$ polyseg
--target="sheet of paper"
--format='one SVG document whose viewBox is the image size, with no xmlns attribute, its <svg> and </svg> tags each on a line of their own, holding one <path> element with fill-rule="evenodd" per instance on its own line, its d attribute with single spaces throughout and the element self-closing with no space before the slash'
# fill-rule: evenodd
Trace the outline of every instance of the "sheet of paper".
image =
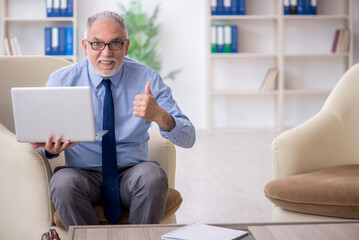
<svg viewBox="0 0 359 240">
<path fill-rule="evenodd" d="M 161 239 L 164 240 L 217 240 L 219 239 L 224 240 L 228 240 L 239 239 L 247 235 L 249 233 L 246 231 L 229 229 L 227 228 L 212 226 L 204 224 L 194 222 L 183 227 L 175 230 L 166 234 L 162 235 Z"/>
</svg>

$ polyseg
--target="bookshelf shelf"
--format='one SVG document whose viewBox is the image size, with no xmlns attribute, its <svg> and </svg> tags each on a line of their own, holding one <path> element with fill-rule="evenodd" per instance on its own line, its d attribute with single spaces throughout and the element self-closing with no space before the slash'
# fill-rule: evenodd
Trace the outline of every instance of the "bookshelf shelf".
<svg viewBox="0 0 359 240">
<path fill-rule="evenodd" d="M 286 20 L 315 20 L 313 21 L 320 20 L 349 20 L 350 17 L 347 15 L 306 15 L 296 16 L 292 15 L 294 16 L 284 16 L 283 19 Z"/>
<path fill-rule="evenodd" d="M 71 17 L 60 17 L 42 18 L 20 18 L 6 17 L 8 18 L 3 18 L 3 21 L 8 22 L 75 22 L 76 20 L 75 18 Z"/>
<path fill-rule="evenodd" d="M 331 57 L 335 58 L 340 57 L 350 57 L 350 53 L 325 53 L 321 54 L 287 54 L 283 55 L 283 57 L 288 58 L 309 58 L 313 57 L 318 58 L 327 58 Z"/>
<path fill-rule="evenodd" d="M 210 15 L 211 0 L 207 0 L 207 40 L 208 52 L 206 61 L 207 71 L 207 127 L 213 131 L 247 131 L 284 130 L 295 126 L 307 120 L 319 111 L 331 91 L 343 74 L 352 64 L 353 49 L 352 42 L 353 23 L 352 18 L 352 0 L 318 0 L 318 15 L 283 15 L 283 0 L 247 0 L 247 15 Z M 210 53 L 211 24 L 234 24 L 238 26 L 238 53 Z M 336 29 L 349 29 L 351 33 L 348 51 L 341 53 L 332 53 L 332 47 Z M 270 90 L 260 90 L 269 68 L 276 68 L 278 72 L 277 80 Z"/>
<path fill-rule="evenodd" d="M 278 16 L 274 15 L 212 15 L 211 18 L 213 20 L 278 20 Z"/>
<path fill-rule="evenodd" d="M 52 55 L 54 56 L 63 58 L 77 63 L 77 50 L 78 46 L 77 35 L 77 0 L 73 0 L 73 17 L 46 17 L 46 7 L 45 5 L 46 1 L 42 0 L 24 1 L 0 0 L 0 55 L 6 55 L 5 44 L 5 38 L 16 38 L 19 47 L 21 51 L 21 55 L 45 55 L 45 40 L 44 31 L 45 27 L 73 27 L 73 36 L 72 40 L 73 46 L 73 55 Z"/>
<path fill-rule="evenodd" d="M 247 91 L 231 91 L 227 90 L 220 91 L 222 90 L 215 90 L 217 91 L 213 91 L 210 93 L 214 96 L 231 96 L 233 97 L 238 96 L 249 95 L 253 96 L 258 95 L 256 96 L 267 95 L 275 95 L 279 92 L 274 90 L 262 91 L 257 90 Z"/>
<path fill-rule="evenodd" d="M 283 90 L 283 94 L 290 95 L 315 95 L 319 94 L 323 95 L 328 94 L 332 91 L 329 89 L 325 90 L 324 88 L 323 90 L 321 89 L 316 90 L 310 89 L 298 89 L 294 90 Z"/>
<path fill-rule="evenodd" d="M 277 54 L 258 53 L 213 53 L 215 54 L 211 54 L 211 58 L 276 58 Z"/>
</svg>

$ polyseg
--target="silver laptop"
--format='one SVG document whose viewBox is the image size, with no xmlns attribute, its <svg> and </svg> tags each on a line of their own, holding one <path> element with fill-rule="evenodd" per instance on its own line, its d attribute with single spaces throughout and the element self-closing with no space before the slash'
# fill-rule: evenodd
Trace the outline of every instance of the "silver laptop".
<svg viewBox="0 0 359 240">
<path fill-rule="evenodd" d="M 54 142 L 58 137 L 62 137 L 62 142 L 69 140 L 73 142 L 92 142 L 101 137 L 107 131 L 99 131 L 96 133 L 95 129 L 91 87 L 27 87 L 23 88 L 12 88 L 11 91 L 15 128 L 17 141 L 34 143 L 37 142 L 45 142 L 49 136 L 53 136 Z"/>
</svg>

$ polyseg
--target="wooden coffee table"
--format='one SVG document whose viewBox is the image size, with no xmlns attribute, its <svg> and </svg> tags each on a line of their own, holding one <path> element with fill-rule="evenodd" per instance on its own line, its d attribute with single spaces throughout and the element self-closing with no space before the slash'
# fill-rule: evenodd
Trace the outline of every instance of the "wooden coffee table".
<svg viewBox="0 0 359 240">
<path fill-rule="evenodd" d="M 350 240 L 359 239 L 359 221 L 341 221 L 339 222 L 323 222 L 301 223 L 249 223 L 227 224 L 214 224 L 212 225 L 223 227 L 248 231 L 249 235 L 244 238 L 246 240 L 266 240 L 270 239 L 277 240 L 285 240 L 289 239 L 293 240 L 306 239 L 319 239 L 324 240 L 341 239 Z M 70 226 L 67 240 L 135 240 L 139 239 L 148 240 L 160 240 L 162 235 L 174 230 L 185 225 L 102 225 L 98 226 Z"/>
</svg>

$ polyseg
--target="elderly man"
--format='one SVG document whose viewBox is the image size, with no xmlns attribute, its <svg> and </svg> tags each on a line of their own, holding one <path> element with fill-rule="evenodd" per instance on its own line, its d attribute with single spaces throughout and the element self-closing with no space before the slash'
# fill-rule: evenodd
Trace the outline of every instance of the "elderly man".
<svg viewBox="0 0 359 240">
<path fill-rule="evenodd" d="M 105 216 L 113 224 L 121 217 L 122 209 L 126 207 L 130 211 L 129 222 L 133 224 L 159 223 L 164 211 L 168 186 L 167 177 L 156 161 L 151 161 L 148 154 L 148 144 L 149 136 L 147 131 L 152 121 L 157 123 L 162 136 L 179 146 L 187 148 L 192 147 L 195 141 L 195 130 L 191 122 L 181 111 L 172 97 L 171 89 L 164 84 L 159 74 L 152 69 L 126 57 L 130 45 L 124 20 L 115 13 L 106 11 L 96 14 L 88 19 L 82 43 L 86 58 L 78 63 L 54 72 L 48 80 L 47 86 L 88 86 L 92 87 L 94 114 L 96 129 L 109 130 L 99 141 L 88 143 L 73 143 L 69 141 L 62 142 L 60 138 L 53 140 L 50 135 L 46 143 L 39 143 L 33 144 L 33 148 L 41 147 L 48 158 L 55 158 L 60 152 L 65 151 L 66 162 L 65 166 L 55 169 L 55 173 L 50 182 L 50 196 L 62 222 L 67 229 L 71 225 L 80 225 L 99 224 L 92 206 L 100 202 L 104 202 Z"/>
</svg>

